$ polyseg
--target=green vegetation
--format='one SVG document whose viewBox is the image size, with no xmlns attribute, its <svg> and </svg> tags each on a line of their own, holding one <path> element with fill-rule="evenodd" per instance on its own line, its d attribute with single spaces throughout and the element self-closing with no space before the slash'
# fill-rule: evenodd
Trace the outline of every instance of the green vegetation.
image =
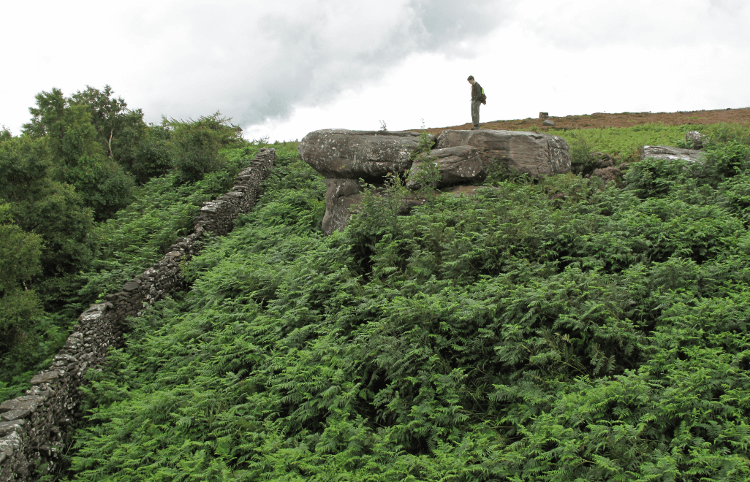
<svg viewBox="0 0 750 482">
<path fill-rule="evenodd" d="M 220 149 L 224 147 L 242 144 L 241 129 L 229 123 L 231 119 L 223 118 L 219 112 L 207 117 L 202 116 L 196 121 L 172 121 L 171 125 L 175 128 L 172 137 L 174 143 L 176 155 L 175 162 L 181 182 L 194 182 L 203 178 L 206 174 L 218 171 L 222 167 L 224 160 L 220 153 Z"/>
<path fill-rule="evenodd" d="M 649 160 L 630 165 L 623 189 L 574 175 L 556 176 L 537 183 L 499 173 L 474 197 L 437 196 L 407 216 L 395 216 L 401 205 L 370 193 L 345 232 L 323 237 L 320 230 L 325 190 L 324 180 L 297 157 L 293 145 L 279 146 L 277 166 L 257 207 L 226 237 L 215 239 L 189 267 L 192 290 L 157 304 L 134 322 L 125 348 L 113 352 L 104 371 L 90 371 L 86 390 L 87 422 L 76 434 L 69 480 L 260 480 L 629 481 L 748 480 L 750 476 L 750 338 L 747 331 L 750 318 L 750 173 L 745 139 L 732 135 L 712 146 L 703 165 Z M 621 144 L 597 143 L 606 136 L 570 131 L 604 153 L 629 152 L 623 136 Z M 670 128 L 645 127 L 641 139 L 674 134 Z M 401 193 L 400 178 L 394 176 L 390 191 Z"/>
<path fill-rule="evenodd" d="M 126 106 L 123 100 L 109 100 L 109 86 L 103 94 L 89 87 L 86 92 L 80 92 L 69 98 L 65 98 L 59 89 L 41 93 L 36 96 L 37 107 L 31 107 L 32 121 L 24 126 L 24 132 L 27 137 L 44 140 L 52 158 L 53 177 L 58 181 L 73 185 L 81 195 L 86 205 L 92 209 L 97 219 L 105 219 L 130 201 L 134 182 L 131 176 L 114 160 L 112 147 L 114 131 L 114 126 L 121 121 L 116 119 Z M 138 112 L 134 112 L 135 116 L 129 115 L 131 123 L 143 123 Z"/>
<path fill-rule="evenodd" d="M 49 365 L 51 357 L 61 348 L 78 314 L 102 295 L 114 291 L 163 255 L 165 247 L 192 230 L 192 218 L 203 202 L 230 190 L 235 175 L 253 157 L 258 145 L 241 140 L 239 128 L 218 113 L 192 121 L 163 120 L 162 125 L 145 125 L 141 110 L 129 110 L 123 98 L 116 98 L 108 85 L 102 91 L 91 87 L 67 97 L 58 89 L 40 93 L 30 111 L 32 117 L 20 136 L 14 136 L 6 129 L 0 130 L 0 401 L 20 395 L 35 372 Z"/>
<path fill-rule="evenodd" d="M 196 183 L 180 183 L 180 173 L 172 173 L 153 179 L 138 189 L 136 199 L 126 208 L 121 210 L 112 218 L 96 226 L 93 235 L 99 240 L 97 255 L 84 274 L 86 285 L 77 293 L 81 308 L 96 300 L 102 300 L 104 295 L 119 291 L 123 283 L 133 278 L 161 258 L 176 240 L 193 232 L 193 221 L 204 202 L 216 198 L 231 189 L 235 177 L 242 168 L 247 166 L 257 151 L 257 146 L 248 146 L 220 151 L 223 169 L 207 175 Z"/>
<path fill-rule="evenodd" d="M 644 124 L 638 126 L 618 128 L 590 129 L 565 130 L 549 129 L 546 133 L 560 136 L 568 142 L 573 150 L 580 144 L 604 153 L 617 157 L 622 162 L 632 162 L 640 159 L 640 148 L 645 145 L 658 145 L 681 146 L 685 141 L 685 132 L 693 130 L 703 132 L 707 129 L 704 125 L 685 125 L 675 126 L 660 124 Z"/>
<path fill-rule="evenodd" d="M 242 217 L 230 236 L 212 239 L 186 270 L 193 289 L 158 303 L 133 322 L 126 348 L 114 351 L 103 371 L 89 371 L 84 404 L 87 415 L 75 435 L 66 470 L 52 477 L 62 480 L 354 480 L 556 481 L 747 480 L 750 476 L 750 341 L 747 324 L 750 319 L 750 127 L 722 124 L 711 126 L 653 126 L 550 132 L 568 139 L 574 163 L 587 174 L 603 151 L 618 163 L 634 161 L 642 144 L 683 145 L 686 130 L 698 130 L 711 137 L 704 164 L 654 160 L 630 163 L 622 188 L 569 174 L 539 181 L 494 167 L 485 188 L 469 198 L 434 194 L 435 167 L 429 158 L 414 179 L 429 202 L 400 217 L 406 192 L 400 172 L 391 176 L 384 197 L 371 188 L 346 231 L 324 238 L 321 231 L 326 183 L 297 156 L 295 143 L 276 145 L 279 160 L 256 210 Z M 240 140 L 238 128 L 220 114 L 149 125 L 107 86 L 102 91 L 89 87 L 66 98 L 60 90 L 39 93 L 22 136 L 0 130 L 0 400 L 18 395 L 59 348 L 79 311 L 154 263 L 177 238 L 188 233 L 201 203 L 225 192 L 260 145 Z"/>
</svg>

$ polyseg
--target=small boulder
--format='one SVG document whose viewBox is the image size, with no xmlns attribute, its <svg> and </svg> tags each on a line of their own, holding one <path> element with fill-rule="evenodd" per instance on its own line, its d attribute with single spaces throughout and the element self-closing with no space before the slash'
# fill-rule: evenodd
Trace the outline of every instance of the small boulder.
<svg viewBox="0 0 750 482">
<path fill-rule="evenodd" d="M 335 179 L 363 179 L 369 182 L 380 182 L 390 172 L 401 172 L 409 168 L 412 162 L 411 155 L 419 146 L 420 133 L 408 131 L 395 132 L 381 131 L 357 131 L 341 129 L 325 129 L 308 133 L 299 143 L 298 151 L 303 160 L 326 178 Z M 436 141 L 435 137 L 431 136 L 432 143 Z"/>
<path fill-rule="evenodd" d="M 569 151 L 569 147 L 566 141 L 560 137 L 547 134 L 520 131 L 482 130 L 447 130 L 442 132 L 438 138 L 437 148 L 442 149 L 460 146 L 466 146 L 475 147 L 480 158 L 485 166 L 490 166 L 494 158 L 503 164 L 536 177 L 566 173 L 570 172 L 571 166 Z"/>
<path fill-rule="evenodd" d="M 555 123 L 553 120 L 549 119 L 545 119 L 543 122 L 543 126 L 552 127 L 556 126 L 555 125 Z"/>
<path fill-rule="evenodd" d="M 127 291 L 128 292 L 133 291 L 139 288 L 141 284 L 139 280 L 135 279 L 125 283 L 123 286 L 123 291 Z"/>
<path fill-rule="evenodd" d="M 700 149 L 704 147 L 707 143 L 708 137 L 704 135 L 697 131 L 687 131 L 686 134 L 686 142 L 692 145 L 694 149 Z"/>
</svg>

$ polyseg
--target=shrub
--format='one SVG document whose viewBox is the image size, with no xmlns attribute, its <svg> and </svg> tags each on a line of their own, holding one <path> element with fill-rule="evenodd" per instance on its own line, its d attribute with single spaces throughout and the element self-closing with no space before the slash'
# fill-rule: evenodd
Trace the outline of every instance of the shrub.
<svg viewBox="0 0 750 482">
<path fill-rule="evenodd" d="M 210 116 L 202 116 L 196 121 L 170 121 L 170 125 L 174 128 L 172 139 L 175 152 L 175 163 L 181 183 L 198 181 L 203 178 L 206 174 L 217 171 L 223 166 L 225 159 L 220 152 L 221 148 L 236 144 L 241 138 L 241 129 L 237 126 L 231 124 L 229 118 L 223 118 L 218 112 Z"/>
<path fill-rule="evenodd" d="M 633 190 L 639 198 L 644 198 L 666 195 L 670 189 L 688 169 L 691 163 L 683 160 L 660 159 L 650 158 L 637 163 L 631 164 L 624 178 L 626 189 Z"/>
<path fill-rule="evenodd" d="M 571 161 L 571 169 L 573 173 L 587 175 L 594 171 L 597 167 L 597 158 L 593 145 L 585 138 L 577 136 L 573 136 L 569 144 L 570 148 L 569 150 Z"/>
<path fill-rule="evenodd" d="M 711 144 L 706 150 L 706 159 L 705 163 L 708 171 L 716 182 L 726 178 L 732 177 L 750 167 L 750 146 L 746 145 L 734 140 L 722 144 Z"/>
<path fill-rule="evenodd" d="M 721 143 L 736 142 L 747 145 L 750 145 L 750 126 L 744 124 L 717 123 L 719 124 L 710 125 L 705 128 L 704 132 L 712 142 Z"/>
<path fill-rule="evenodd" d="M 525 183 L 530 183 L 534 182 L 534 178 L 527 173 L 521 172 L 513 166 L 504 163 L 495 158 L 493 158 L 490 164 L 487 177 L 484 184 L 496 186 L 500 183 L 504 182 Z"/>
<path fill-rule="evenodd" d="M 408 175 L 407 185 L 412 189 L 416 190 L 417 195 L 426 197 L 434 195 L 435 189 L 441 178 L 438 166 L 435 157 L 430 155 L 431 149 L 433 144 L 426 132 L 422 132 L 419 140 L 418 147 L 411 155 L 412 162 L 420 162 L 417 168 L 412 167 Z"/>
<path fill-rule="evenodd" d="M 174 167 L 174 153 L 170 144 L 171 130 L 165 125 L 159 125 L 157 126 L 151 125 L 147 131 L 147 135 L 140 142 L 137 149 L 130 169 L 139 184 L 144 184 L 149 180 L 167 173 Z"/>
<path fill-rule="evenodd" d="M 745 172 L 727 181 L 720 186 L 724 195 L 724 200 L 723 205 L 732 212 L 739 216 L 746 224 L 750 223 L 750 175 Z"/>
</svg>

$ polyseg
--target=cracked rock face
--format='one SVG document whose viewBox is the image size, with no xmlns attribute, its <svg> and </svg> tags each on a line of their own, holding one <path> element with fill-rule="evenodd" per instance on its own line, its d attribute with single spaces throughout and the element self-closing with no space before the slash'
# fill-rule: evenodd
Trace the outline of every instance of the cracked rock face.
<svg viewBox="0 0 750 482">
<path fill-rule="evenodd" d="M 479 150 L 474 146 L 458 146 L 431 150 L 430 156 L 434 158 L 437 165 L 440 178 L 436 187 L 440 188 L 460 184 L 481 184 L 487 176 L 490 165 L 479 154 Z M 413 163 L 410 173 L 410 180 L 406 183 L 409 189 L 419 188 L 412 178 L 422 168 L 424 156 L 420 156 Z"/>
<path fill-rule="evenodd" d="M 298 151 L 303 160 L 325 177 L 331 179 L 363 179 L 368 182 L 382 182 L 382 178 L 389 173 L 402 172 L 411 166 L 411 155 L 419 145 L 419 133 L 407 131 L 400 132 L 356 131 L 341 129 L 325 129 L 309 133 L 300 142 Z"/>
<path fill-rule="evenodd" d="M 442 149 L 460 146 L 468 146 L 476 148 L 483 163 L 488 167 L 495 158 L 504 165 L 536 177 L 570 172 L 571 167 L 568 143 L 560 137 L 547 134 L 530 132 L 489 130 L 447 130 L 442 132 L 438 139 L 437 149 Z"/>
<path fill-rule="evenodd" d="M 358 182 L 352 179 L 326 179 L 326 180 L 326 209 L 322 223 L 322 229 L 326 235 L 330 235 L 336 230 L 342 230 L 346 227 L 350 214 L 350 208 L 362 201 L 361 187 Z"/>
</svg>

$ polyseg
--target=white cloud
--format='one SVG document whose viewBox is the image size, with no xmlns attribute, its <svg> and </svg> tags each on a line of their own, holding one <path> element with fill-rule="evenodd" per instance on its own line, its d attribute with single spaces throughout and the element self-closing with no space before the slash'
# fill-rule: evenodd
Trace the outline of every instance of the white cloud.
<svg viewBox="0 0 750 482">
<path fill-rule="evenodd" d="M 142 107 L 148 120 L 156 122 L 162 117 L 193 118 L 220 110 L 247 129 L 247 137 L 300 138 L 312 130 L 325 127 L 377 129 L 382 118 L 390 129 L 418 128 L 423 117 L 428 127 L 469 122 L 467 75 L 473 74 L 489 94 L 488 104 L 482 108 L 482 120 L 535 117 L 541 109 L 556 115 L 589 113 L 594 111 L 685 110 L 748 106 L 750 101 L 744 81 L 750 73 L 749 35 L 750 4 L 740 0 L 518 1 L 389 0 L 380 2 L 306 0 L 238 2 L 138 1 L 123 3 L 79 2 L 25 2 L 5 7 L 0 39 L 5 46 L 0 121 L 18 132 L 37 93 L 58 86 L 68 95 L 89 85 L 102 88 L 107 83 L 134 108 Z"/>
</svg>

